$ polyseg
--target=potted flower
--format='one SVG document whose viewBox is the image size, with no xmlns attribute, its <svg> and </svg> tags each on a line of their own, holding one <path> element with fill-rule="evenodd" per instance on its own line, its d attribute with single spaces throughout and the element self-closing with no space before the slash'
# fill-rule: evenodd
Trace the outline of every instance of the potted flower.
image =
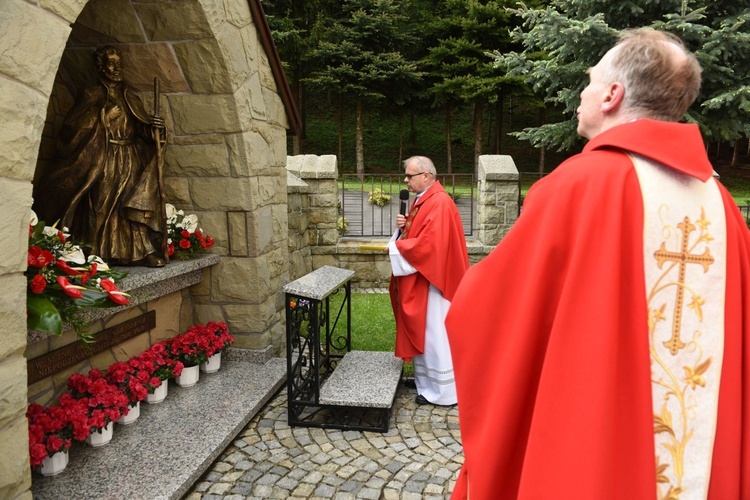
<svg viewBox="0 0 750 500">
<path fill-rule="evenodd" d="M 151 373 L 144 364 L 140 362 L 138 358 L 134 357 L 126 362 L 116 362 L 109 366 L 105 376 L 108 382 L 116 386 L 125 394 L 128 399 L 129 406 L 124 410 L 123 414 L 117 422 L 124 425 L 132 423 L 140 416 L 140 402 L 146 399 L 149 391 L 149 387 L 159 385 L 159 382 L 153 377 Z"/>
<path fill-rule="evenodd" d="M 195 214 L 185 215 L 184 210 L 177 210 L 173 205 L 166 203 L 168 256 L 175 257 L 180 260 L 187 260 L 199 253 L 204 252 L 213 247 L 215 241 L 200 229 L 197 216 Z"/>
<path fill-rule="evenodd" d="M 166 397 L 168 393 L 168 379 L 182 374 L 183 364 L 178 360 L 169 357 L 165 343 L 167 342 L 159 342 L 154 344 L 140 355 L 139 359 L 145 368 L 151 372 L 152 379 L 149 384 L 149 393 L 146 399 L 148 403 L 153 404 L 162 402 Z"/>
<path fill-rule="evenodd" d="M 183 387 L 191 387 L 198 381 L 200 364 L 206 362 L 208 358 L 208 353 L 210 346 L 210 339 L 202 331 L 202 325 L 193 325 L 187 331 L 172 338 L 168 343 L 167 348 L 170 357 L 183 363 L 184 367 L 182 373 L 175 379 L 178 384 Z"/>
<path fill-rule="evenodd" d="M 61 395 L 61 404 L 69 398 L 77 400 L 84 404 L 87 412 L 87 424 L 88 432 L 87 443 L 94 447 L 103 446 L 111 440 L 113 433 L 113 424 L 120 419 L 123 413 L 128 411 L 129 399 L 117 386 L 108 382 L 99 369 L 92 369 L 87 376 L 77 373 L 70 376 L 67 385 L 71 392 Z"/>
<path fill-rule="evenodd" d="M 55 226 L 46 226 L 43 221 L 38 220 L 36 214 L 32 211 L 29 229 L 29 246 L 27 254 L 27 268 L 25 272 L 28 281 L 27 294 L 27 329 L 59 335 L 62 333 L 63 322 L 70 323 L 84 342 L 92 342 L 92 337 L 85 332 L 85 324 L 78 315 L 84 308 L 101 307 L 114 307 L 128 304 L 128 296 L 117 288 L 116 281 L 124 277 L 127 273 L 114 271 L 97 255 L 85 255 L 81 246 L 75 243 L 65 227 L 60 230 Z"/>
<path fill-rule="evenodd" d="M 208 373 L 216 372 L 221 366 L 221 354 L 224 349 L 234 342 L 234 338 L 229 334 L 227 325 L 223 322 L 210 322 L 201 328 L 203 333 L 209 340 L 209 347 L 207 352 L 208 360 L 201 364 L 201 371 Z"/>
<path fill-rule="evenodd" d="M 81 415 L 79 411 L 71 414 L 61 405 L 55 405 L 48 407 L 44 407 L 36 403 L 31 403 L 28 408 L 26 414 L 29 424 L 29 449 L 31 466 L 39 469 L 42 475 L 48 476 L 55 475 L 63 471 L 68 463 L 68 451 L 72 443 L 74 427 L 71 416 Z"/>
</svg>

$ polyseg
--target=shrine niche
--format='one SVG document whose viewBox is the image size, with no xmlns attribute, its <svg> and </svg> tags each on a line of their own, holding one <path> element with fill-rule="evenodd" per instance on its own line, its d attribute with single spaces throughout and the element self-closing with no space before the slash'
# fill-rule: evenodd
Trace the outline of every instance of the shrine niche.
<svg viewBox="0 0 750 500">
<path fill-rule="evenodd" d="M 0 79 L 4 82 L 0 102 L 4 133 L 0 139 L 0 210 L 8 220 L 0 227 L 3 243 L 0 254 L 0 318 L 5 326 L 5 338 L 0 354 L 5 369 L 0 375 L 8 404 L 0 414 L 0 466 L 6 473 L 0 482 L 0 496 L 24 496 L 30 490 L 28 456 L 24 453 L 27 430 L 22 417 L 31 394 L 43 403 L 50 401 L 69 370 L 82 371 L 103 362 L 86 360 L 58 374 L 27 385 L 26 362 L 76 342 L 76 336 L 67 331 L 60 337 L 29 337 L 25 324 L 26 261 L 32 192 L 38 199 L 46 194 L 39 181 L 56 165 L 58 140 L 64 120 L 82 89 L 98 85 L 92 54 L 100 46 L 109 45 L 121 52 L 123 76 L 150 114 L 154 114 L 154 77 L 160 80 L 159 112 L 169 133 L 163 150 L 164 199 L 194 215 L 215 239 L 215 261 L 189 273 L 199 278 L 170 285 L 170 263 L 163 267 L 134 266 L 149 275 L 145 286 L 139 273 L 131 272 L 133 294 L 141 294 L 133 307 L 108 318 L 91 318 L 95 333 L 156 310 L 156 327 L 133 337 L 103 353 L 112 358 L 144 349 L 152 339 L 173 334 L 191 323 L 224 319 L 235 334 L 235 346 L 257 354 L 259 360 L 277 355 L 283 347 L 283 307 L 275 297 L 288 275 L 285 161 L 287 129 L 298 129 L 298 118 L 258 0 L 194 0 L 145 3 L 128 0 L 100 0 L 65 2 L 35 2 L 8 0 L 0 2 Z"/>
<path fill-rule="evenodd" d="M 162 151 L 167 136 L 163 118 L 159 114 L 159 79 L 154 79 L 153 113 L 146 110 L 140 97 L 124 80 L 122 55 L 116 47 L 105 45 L 95 49 L 92 62 L 97 70 L 97 84 L 80 90 L 74 105 L 65 117 L 56 142 L 56 153 L 51 166 L 36 184 L 34 208 L 39 217 L 51 224 L 55 220 L 82 241 L 90 245 L 90 252 L 115 265 L 144 265 L 150 267 L 161 267 L 168 262 Z"/>
</svg>

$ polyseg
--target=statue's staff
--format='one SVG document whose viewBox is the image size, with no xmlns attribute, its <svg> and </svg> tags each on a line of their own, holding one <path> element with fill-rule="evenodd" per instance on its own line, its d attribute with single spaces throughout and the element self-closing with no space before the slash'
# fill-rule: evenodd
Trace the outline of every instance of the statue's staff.
<svg viewBox="0 0 750 500">
<path fill-rule="evenodd" d="M 160 193 L 160 204 L 162 215 L 163 227 L 163 238 L 162 247 L 165 263 L 169 263 L 168 240 L 168 229 L 166 211 L 165 191 L 163 179 L 163 172 L 161 144 L 161 134 L 160 127 L 155 124 L 161 121 L 159 114 L 160 95 L 159 82 L 159 77 L 154 77 L 154 124 L 153 131 L 155 139 L 156 151 L 156 158 L 158 182 Z"/>
</svg>

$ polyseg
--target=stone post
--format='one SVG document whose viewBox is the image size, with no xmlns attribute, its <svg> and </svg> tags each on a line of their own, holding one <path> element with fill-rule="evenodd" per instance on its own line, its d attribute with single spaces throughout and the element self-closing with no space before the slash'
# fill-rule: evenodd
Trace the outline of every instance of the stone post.
<svg viewBox="0 0 750 500">
<path fill-rule="evenodd" d="M 519 182 L 519 173 L 511 156 L 505 155 L 484 155 L 479 157 L 478 173 L 478 192 L 477 207 L 478 239 L 486 247 L 494 247 L 505 236 L 517 219 L 519 212 L 520 189 Z"/>
<path fill-rule="evenodd" d="M 337 222 L 339 217 L 338 208 L 338 187 L 337 182 L 338 174 L 335 155 L 300 155 L 287 157 L 287 171 L 304 185 L 297 186 L 289 191 L 302 193 L 307 199 L 288 207 L 290 211 L 295 211 L 294 224 L 290 224 L 290 240 L 302 241 L 297 246 L 319 247 L 324 246 L 335 247 L 338 243 L 339 237 Z M 308 272 L 312 270 L 310 262 L 307 266 Z M 295 252 L 300 252 L 303 248 L 295 248 Z M 304 238 L 299 238 L 301 231 Z"/>
</svg>

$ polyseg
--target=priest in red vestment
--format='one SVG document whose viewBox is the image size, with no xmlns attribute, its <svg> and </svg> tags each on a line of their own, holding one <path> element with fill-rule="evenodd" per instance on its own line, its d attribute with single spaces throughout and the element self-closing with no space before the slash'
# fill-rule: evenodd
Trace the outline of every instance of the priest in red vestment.
<svg viewBox="0 0 750 500">
<path fill-rule="evenodd" d="M 650 29 L 623 32 L 620 42 L 589 70 L 590 84 L 583 90 L 577 114 L 579 134 L 590 140 L 582 153 L 569 159 L 530 189 L 517 224 L 486 259 L 469 269 L 452 301 L 446 323 L 455 367 L 460 425 L 465 458 L 452 498 L 491 499 L 750 499 L 750 232 L 728 191 L 715 178 L 697 125 L 677 123 L 698 95 L 701 67 L 678 39 Z"/>
<path fill-rule="evenodd" d="M 399 214 L 396 222 L 398 228 L 388 246 L 393 273 L 390 285 L 390 295 L 397 327 L 395 355 L 414 362 L 414 381 L 417 391 L 417 404 L 456 405 L 456 393 L 450 349 L 444 323 L 445 316 L 458 284 L 469 266 L 466 244 L 460 215 L 454 202 L 437 180 L 434 164 L 429 158 L 417 156 L 405 160 L 405 180 L 409 191 L 417 194 L 407 217 Z"/>
</svg>

